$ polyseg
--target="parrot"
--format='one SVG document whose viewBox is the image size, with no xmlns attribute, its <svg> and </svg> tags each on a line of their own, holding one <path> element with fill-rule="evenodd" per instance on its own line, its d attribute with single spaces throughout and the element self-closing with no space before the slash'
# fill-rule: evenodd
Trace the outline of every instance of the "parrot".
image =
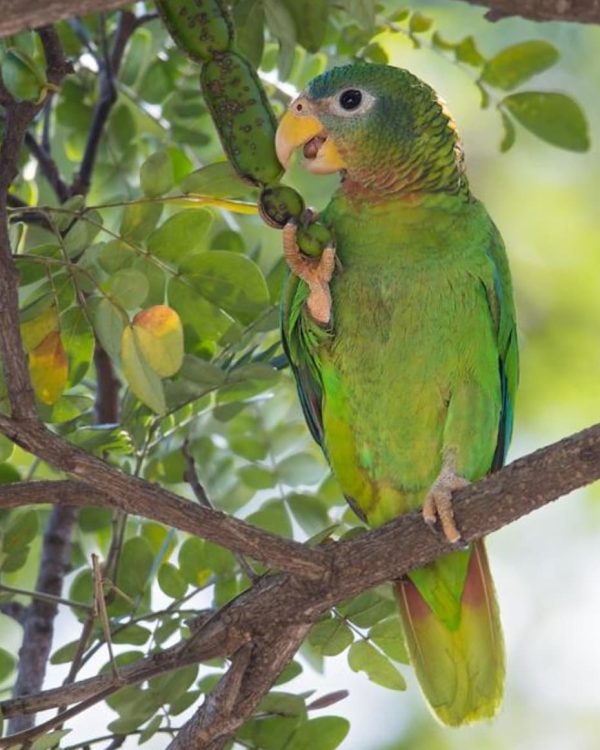
<svg viewBox="0 0 600 750">
<path fill-rule="evenodd" d="M 505 673 L 504 643 L 496 595 L 483 540 L 464 545 L 452 513 L 452 493 L 502 467 L 511 437 L 518 367 L 515 313 L 509 264 L 501 236 L 482 203 L 471 194 L 465 170 L 464 151 L 454 122 L 439 94 L 409 71 L 389 65 L 360 62 L 335 67 L 315 78 L 290 103 L 277 128 L 275 143 L 278 158 L 286 169 L 295 151 L 300 152 L 301 166 L 315 174 L 340 173 L 340 184 L 318 219 L 331 229 L 334 239 L 316 258 L 302 252 L 297 244 L 303 221 L 289 220 L 283 229 L 283 251 L 289 270 L 281 300 L 281 334 L 308 428 L 321 448 L 351 508 L 369 527 L 377 527 L 403 514 L 420 508 L 425 522 L 448 539 L 449 553 L 393 582 L 409 658 L 426 701 L 441 723 L 454 727 L 493 717 L 501 704 Z"/>
</svg>

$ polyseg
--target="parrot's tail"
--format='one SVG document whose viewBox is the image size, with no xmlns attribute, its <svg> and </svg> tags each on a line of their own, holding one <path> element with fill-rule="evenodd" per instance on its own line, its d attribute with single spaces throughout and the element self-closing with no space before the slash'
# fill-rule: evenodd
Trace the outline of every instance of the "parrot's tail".
<svg viewBox="0 0 600 750">
<path fill-rule="evenodd" d="M 502 699 L 505 669 L 503 639 L 496 596 L 482 539 L 472 546 L 460 609 L 460 616 L 454 627 L 449 627 L 438 618 L 422 597 L 414 583 L 408 577 L 395 583 L 395 587 L 409 655 L 424 695 L 439 720 L 445 724 L 455 726 L 493 717 Z"/>
</svg>

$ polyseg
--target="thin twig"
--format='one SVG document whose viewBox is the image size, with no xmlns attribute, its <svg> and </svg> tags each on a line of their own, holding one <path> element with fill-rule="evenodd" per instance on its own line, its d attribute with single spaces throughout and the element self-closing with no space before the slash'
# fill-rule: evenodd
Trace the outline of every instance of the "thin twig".
<svg viewBox="0 0 600 750">
<path fill-rule="evenodd" d="M 182 452 L 186 467 L 184 471 L 183 478 L 191 487 L 197 500 L 206 507 L 215 510 L 208 496 L 204 487 L 199 479 L 194 459 L 189 448 L 189 438 L 186 437 L 182 446 Z M 245 556 L 238 552 L 234 553 L 238 563 L 247 577 L 251 582 L 255 582 L 259 577 L 253 569 Z"/>
<path fill-rule="evenodd" d="M 88 605 L 44 592 L 38 591 L 33 591 L 11 586 L 0 582 L 0 591 L 2 591 L 26 596 L 53 604 L 63 604 L 74 608 L 78 608 L 87 611 L 91 609 Z"/>
</svg>

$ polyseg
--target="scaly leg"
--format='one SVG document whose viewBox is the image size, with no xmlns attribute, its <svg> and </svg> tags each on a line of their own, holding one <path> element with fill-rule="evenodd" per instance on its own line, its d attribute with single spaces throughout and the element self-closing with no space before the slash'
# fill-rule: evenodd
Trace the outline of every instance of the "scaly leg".
<svg viewBox="0 0 600 750">
<path fill-rule="evenodd" d="M 284 256 L 291 271 L 309 286 L 309 295 L 306 303 L 309 313 L 318 324 L 326 326 L 330 323 L 332 302 L 329 286 L 336 264 L 335 249 L 333 245 L 326 246 L 319 258 L 311 258 L 301 252 L 296 241 L 297 225 L 293 222 L 288 222 L 283 229 L 283 244 Z"/>
<path fill-rule="evenodd" d="M 446 457 L 439 475 L 431 487 L 423 503 L 422 514 L 425 521 L 432 528 L 439 518 L 443 533 L 448 541 L 453 544 L 460 540 L 461 535 L 455 523 L 452 507 L 452 493 L 469 485 L 469 481 L 457 475 L 454 469 L 454 462 Z"/>
</svg>

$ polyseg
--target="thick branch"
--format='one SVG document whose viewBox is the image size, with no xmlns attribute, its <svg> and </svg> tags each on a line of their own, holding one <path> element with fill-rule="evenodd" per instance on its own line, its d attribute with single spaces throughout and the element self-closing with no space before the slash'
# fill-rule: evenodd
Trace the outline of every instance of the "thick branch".
<svg viewBox="0 0 600 750">
<path fill-rule="evenodd" d="M 126 0 L 76 0 L 29 0 L 25 2 L 21 0 L 2 0 L 2 13 L 0 17 L 0 37 L 16 33 L 22 30 L 35 28 L 77 15 L 84 15 L 93 11 L 108 11 L 127 4 Z"/>
<path fill-rule="evenodd" d="M 24 623 L 24 631 L 22 644 L 19 654 L 20 669 L 12 692 L 16 696 L 28 696 L 38 693 L 42 687 L 46 671 L 46 667 L 52 645 L 54 619 L 58 610 L 56 602 L 34 598 L 28 608 Z M 44 536 L 42 554 L 36 586 L 37 591 L 57 596 L 61 596 L 64 577 L 69 570 L 71 545 L 71 532 L 75 518 L 74 508 L 66 506 L 56 506 L 50 516 Z M 9 731 L 13 733 L 27 729 L 33 724 L 33 717 L 25 716 L 16 716 L 9 724 Z"/>
<path fill-rule="evenodd" d="M 486 16 L 490 20 L 497 20 L 510 16 L 517 16 L 536 21 L 560 21 L 596 24 L 600 23 L 600 0 L 464 0 L 471 4 L 484 6 L 490 9 Z"/>
<path fill-rule="evenodd" d="M 152 675 L 210 657 L 230 655 L 246 643 L 253 642 L 251 665 L 255 663 L 261 647 L 267 649 L 271 660 L 295 639 L 293 628 L 306 629 L 331 607 L 373 586 L 399 577 L 411 569 L 428 563 L 448 550 L 447 544 L 426 528 L 419 513 L 413 512 L 353 540 L 306 551 L 321 572 L 320 577 L 311 579 L 284 574 L 264 578 L 213 616 L 189 640 L 123 669 L 121 676 L 126 684 L 138 683 Z M 593 481 L 600 476 L 600 424 L 516 461 L 496 474 L 457 493 L 454 505 L 459 526 L 468 541 L 493 531 L 570 491 Z M 6 717 L 19 712 L 30 712 L 87 699 L 111 686 L 112 675 L 103 675 L 66 687 L 44 692 L 30 698 L 7 701 L 0 705 L 0 713 Z M 264 657 L 262 671 L 252 673 L 252 681 L 244 675 L 230 718 L 237 726 L 250 715 L 258 698 L 251 685 L 264 685 L 277 674 L 269 671 Z M 56 482 L 0 487 L 1 506 L 13 507 L 33 498 L 42 502 L 39 486 L 51 488 L 55 484 L 67 490 L 78 483 Z M 104 504 L 103 493 L 99 491 L 86 494 L 85 503 Z M 224 730 L 220 723 L 210 738 L 217 749 Z M 272 632 L 283 637 L 275 649 L 268 645 Z M 193 725 L 199 731 L 206 731 L 200 714 Z M 282 541 L 291 555 L 296 554 L 292 543 Z M 187 504 L 197 512 L 206 509 Z M 157 512 L 147 516 L 162 520 Z M 45 500 L 58 500 L 49 493 Z"/>
<path fill-rule="evenodd" d="M 306 577 L 317 577 L 321 576 L 325 553 L 320 550 L 312 550 L 299 543 L 285 540 L 218 511 L 186 501 L 156 485 L 122 473 L 103 462 L 66 443 L 38 423 L 15 422 L 0 415 L 0 430 L 27 450 L 43 458 L 63 470 L 78 475 L 84 482 L 47 482 L 6 485 L 0 486 L 0 507 L 13 507 L 30 503 L 49 503 L 79 506 L 98 505 L 157 520 L 174 527 L 206 538 L 237 552 L 241 552 L 270 566 Z"/>
</svg>

